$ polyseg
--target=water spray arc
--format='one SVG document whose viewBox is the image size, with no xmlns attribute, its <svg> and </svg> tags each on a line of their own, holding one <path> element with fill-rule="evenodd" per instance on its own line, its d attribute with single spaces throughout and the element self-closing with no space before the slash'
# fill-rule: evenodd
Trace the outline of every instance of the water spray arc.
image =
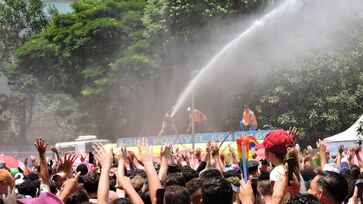
<svg viewBox="0 0 363 204">
<path fill-rule="evenodd" d="M 252 33 L 257 29 L 261 27 L 267 22 L 280 14 L 284 13 L 284 12 L 295 4 L 297 0 L 287 0 L 281 4 L 270 12 L 265 15 L 260 19 L 255 21 L 248 29 L 243 32 L 236 38 L 223 47 L 208 63 L 207 65 L 200 69 L 200 70 L 191 81 L 183 91 L 180 95 L 176 103 L 171 116 L 174 116 L 181 107 L 196 85 L 196 84 L 200 82 L 205 73 L 212 69 L 221 57 L 228 51 L 234 47 L 239 43 L 244 40 Z"/>
</svg>

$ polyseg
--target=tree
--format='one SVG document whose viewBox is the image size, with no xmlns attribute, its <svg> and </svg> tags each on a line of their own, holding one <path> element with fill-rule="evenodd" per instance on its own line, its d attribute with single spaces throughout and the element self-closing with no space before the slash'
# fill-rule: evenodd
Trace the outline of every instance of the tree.
<svg viewBox="0 0 363 204">
<path fill-rule="evenodd" d="M 7 67 L 15 63 L 14 56 L 15 50 L 22 45 L 27 38 L 33 34 L 41 32 L 48 24 L 49 19 L 44 12 L 44 6 L 41 0 L 5 0 L 0 2 L 0 57 L 0 74 L 4 76 L 8 76 Z M 11 113 L 9 117 L 14 117 L 17 119 L 11 119 L 12 124 L 11 127 L 16 127 L 11 129 L 10 137 L 14 137 L 18 139 L 23 137 L 31 122 L 34 97 L 32 93 L 27 92 L 21 84 L 15 83 L 14 93 L 6 100 L 11 101 L 9 109 Z M 23 77 L 17 81 L 33 81 L 26 77 Z"/>
<path fill-rule="evenodd" d="M 106 1 L 86 0 L 72 3 L 73 12 L 68 14 L 56 14 L 48 28 L 42 33 L 35 35 L 16 51 L 15 65 L 8 69 L 12 79 L 19 79 L 26 76 L 33 78 L 35 83 L 29 84 L 31 88 L 43 92 L 56 92 L 69 94 L 75 99 L 76 104 L 68 114 L 61 114 L 78 127 L 78 134 L 89 133 L 112 136 L 116 135 L 122 123 L 123 117 L 120 104 L 122 98 L 120 88 L 123 79 L 127 79 L 127 74 L 132 75 L 136 71 L 140 71 L 144 64 L 148 64 L 148 57 L 142 54 L 143 47 L 147 44 L 142 37 L 142 32 L 143 27 L 141 19 L 145 3 L 141 1 L 106 0 Z M 64 113 L 60 109 L 59 113 Z"/>
<path fill-rule="evenodd" d="M 41 32 L 43 28 L 47 26 L 48 22 L 48 18 L 43 11 L 44 7 L 43 2 L 39 0 L 31 0 L 27 1 L 21 0 L 5 0 L 0 3 L 0 42 L 1 60 L 2 58 L 1 67 L 1 72 L 4 74 L 7 64 L 15 62 L 14 61 L 13 55 L 16 49 L 23 43 L 26 38 L 35 33 Z"/>
</svg>

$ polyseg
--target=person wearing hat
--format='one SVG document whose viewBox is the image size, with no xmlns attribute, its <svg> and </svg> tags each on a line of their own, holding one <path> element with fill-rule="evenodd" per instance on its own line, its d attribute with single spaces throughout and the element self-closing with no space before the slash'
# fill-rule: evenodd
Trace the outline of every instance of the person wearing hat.
<svg viewBox="0 0 363 204">
<path fill-rule="evenodd" d="M 285 173 L 284 166 L 284 162 L 287 154 L 291 154 L 290 152 L 293 152 L 294 148 L 293 147 L 293 139 L 291 135 L 287 132 L 283 130 L 274 130 L 267 134 L 263 142 L 263 145 L 265 149 L 265 154 L 266 158 L 272 165 L 274 167 L 270 173 L 270 178 L 272 186 L 274 186 L 274 183 L 280 179 Z M 302 178 L 301 173 L 300 176 L 300 190 L 301 194 L 306 192 L 305 185 Z M 299 155 L 294 155 L 295 159 Z M 289 152 L 288 151 L 289 148 Z"/>
<path fill-rule="evenodd" d="M 14 185 L 14 183 L 12 175 L 8 170 L 4 169 L 0 169 L 0 195 L 7 195 L 8 186 L 9 187 L 11 188 L 9 189 L 13 189 Z"/>
<path fill-rule="evenodd" d="M 255 160 L 248 160 L 247 164 L 248 170 L 248 175 L 253 176 L 251 177 L 257 178 L 259 175 L 258 169 L 259 165 L 259 162 Z"/>
</svg>

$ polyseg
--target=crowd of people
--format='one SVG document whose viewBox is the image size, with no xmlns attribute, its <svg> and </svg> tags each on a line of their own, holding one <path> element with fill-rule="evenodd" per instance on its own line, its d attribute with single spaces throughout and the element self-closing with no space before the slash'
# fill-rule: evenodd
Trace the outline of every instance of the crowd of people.
<svg viewBox="0 0 363 204">
<path fill-rule="evenodd" d="M 57 156 L 53 159 L 49 159 L 45 155 L 48 145 L 44 138 L 37 138 L 34 144 L 39 154 L 37 158 L 25 159 L 23 168 L 13 169 L 8 169 L 5 164 L 0 170 L 0 192 L 2 196 L 1 203 L 9 204 L 20 203 L 59 203 L 76 204 L 81 203 L 144 204 L 243 204 L 264 203 L 269 204 L 289 203 L 320 204 L 360 203 L 361 195 L 363 162 L 361 158 L 361 145 L 349 147 L 340 146 L 336 157 L 331 155 L 325 143 L 321 140 L 317 141 L 315 149 L 308 147 L 302 150 L 295 142 L 298 132 L 295 127 L 287 131 L 281 130 L 274 130 L 265 137 L 263 144 L 265 151 L 265 158 L 254 158 L 247 161 L 248 178 L 243 178 L 241 161 L 237 151 L 231 146 L 223 153 L 218 144 L 211 142 L 206 143 L 205 149 L 198 149 L 179 152 L 170 143 L 166 143 L 160 150 L 160 155 L 152 155 L 148 141 L 144 139 L 138 142 L 138 152 L 129 152 L 124 144 L 120 146 L 117 155 L 100 144 L 93 145 L 94 159 L 88 158 L 82 154 L 67 154 L 60 156 L 61 152 L 53 147 L 49 148 Z"/>
</svg>

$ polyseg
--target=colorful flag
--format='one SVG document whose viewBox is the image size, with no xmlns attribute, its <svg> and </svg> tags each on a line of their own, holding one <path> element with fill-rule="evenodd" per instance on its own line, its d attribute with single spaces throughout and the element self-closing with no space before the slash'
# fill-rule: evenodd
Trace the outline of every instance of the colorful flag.
<svg viewBox="0 0 363 204">
<path fill-rule="evenodd" d="M 250 149 L 254 147 L 255 147 L 256 144 L 258 144 L 258 142 L 256 138 L 252 136 L 248 136 L 247 139 L 249 139 L 249 142 L 250 146 L 249 144 Z"/>
</svg>

